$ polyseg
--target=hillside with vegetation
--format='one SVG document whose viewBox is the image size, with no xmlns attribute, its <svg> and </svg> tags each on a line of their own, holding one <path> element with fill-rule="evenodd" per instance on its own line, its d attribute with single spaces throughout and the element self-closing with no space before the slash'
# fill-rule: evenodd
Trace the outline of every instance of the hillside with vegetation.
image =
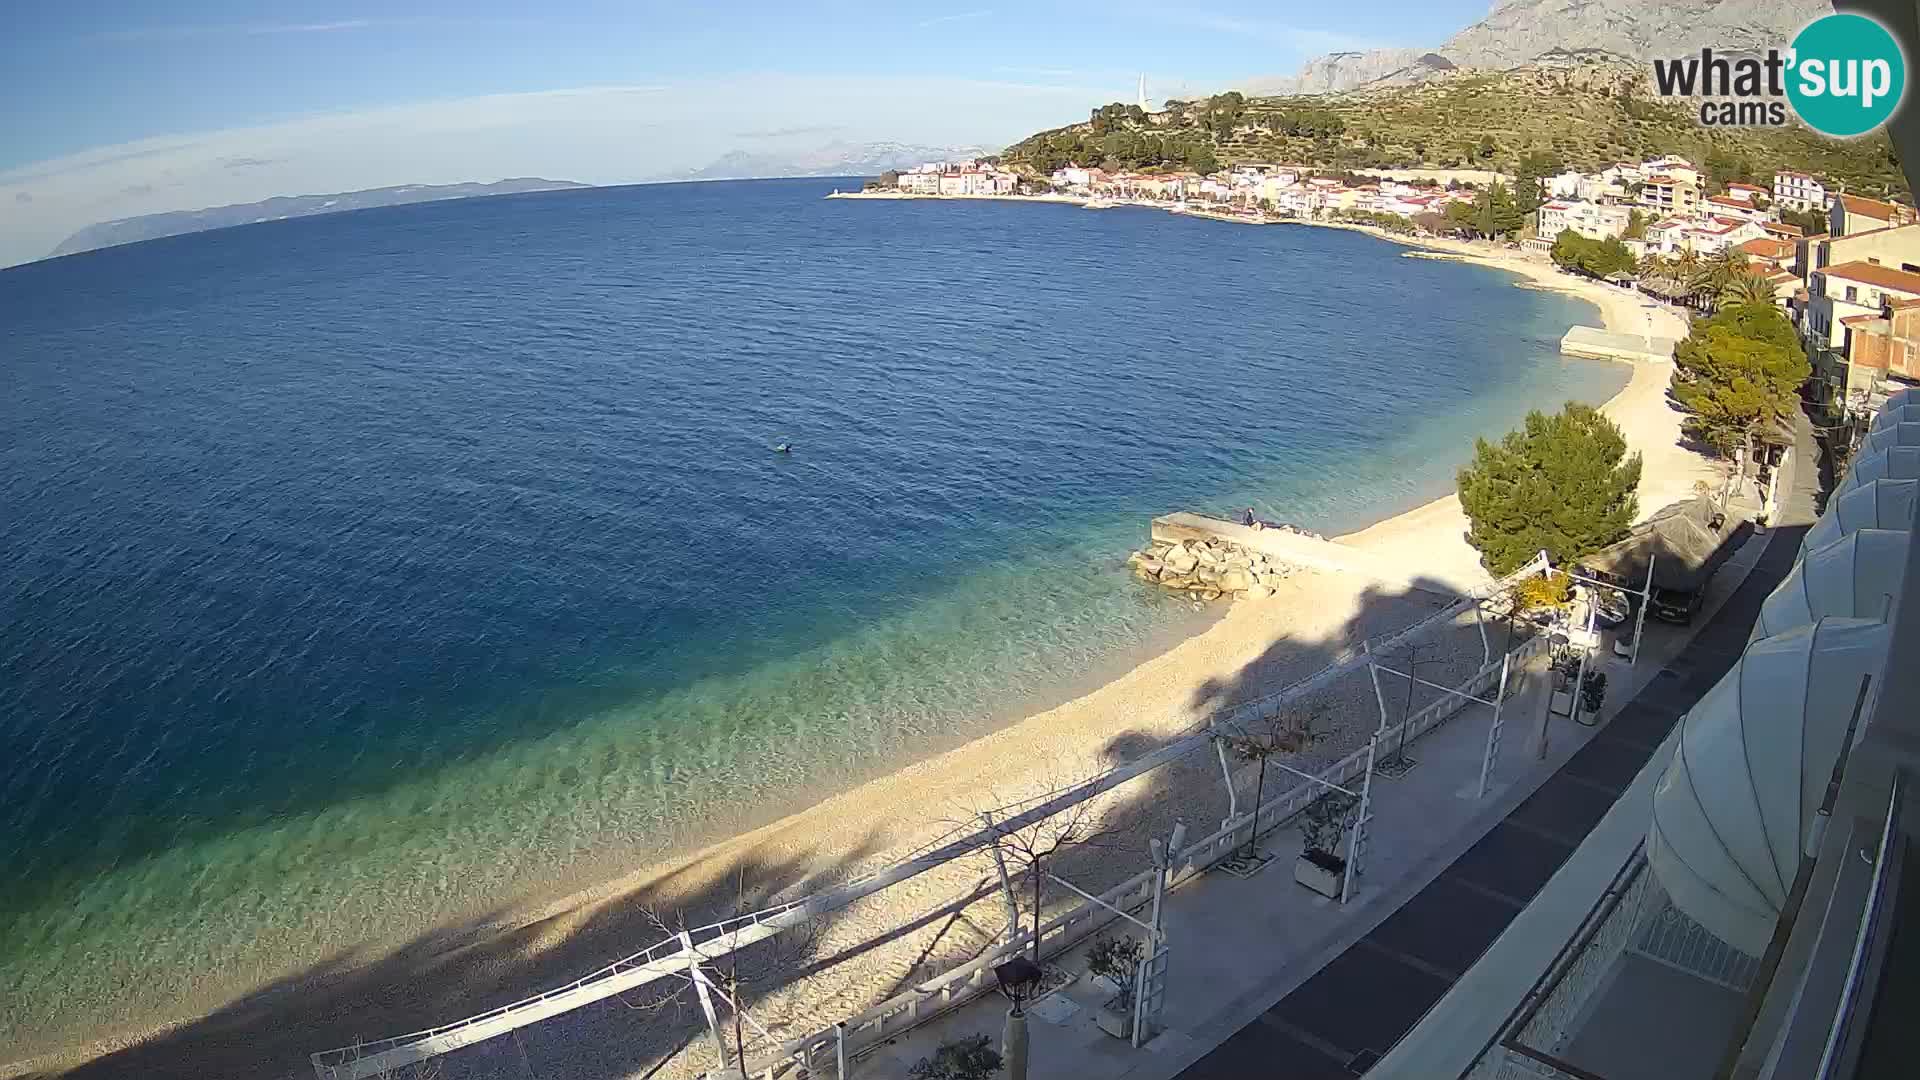
<svg viewBox="0 0 1920 1080">
<path fill-rule="evenodd" d="M 1651 96 L 1642 70 L 1619 65 L 1452 72 L 1419 85 L 1340 95 L 1249 97 L 1235 91 L 1193 101 L 1169 101 L 1162 112 L 1148 112 L 1135 105 L 1104 105 L 1085 122 L 1035 134 L 1005 150 L 1001 160 L 1045 173 L 1066 163 L 1140 169 L 1188 167 L 1203 171 L 1244 162 L 1281 163 L 1335 170 L 1376 168 L 1485 169 L 1512 172 L 1524 158 L 1586 171 L 1665 154 L 1678 154 L 1705 165 L 1715 180 L 1749 179 L 1768 184 L 1775 168 L 1797 168 L 1844 184 L 1849 191 L 1883 195 L 1906 190 L 1891 143 L 1884 133 L 1851 141 L 1831 140 L 1796 124 L 1783 128 L 1711 128 L 1699 126 L 1694 110 Z"/>
</svg>

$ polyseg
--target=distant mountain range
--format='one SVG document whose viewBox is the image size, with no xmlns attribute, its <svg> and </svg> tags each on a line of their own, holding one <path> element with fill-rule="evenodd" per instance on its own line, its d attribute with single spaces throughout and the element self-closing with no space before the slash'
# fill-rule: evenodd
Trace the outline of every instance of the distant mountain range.
<svg viewBox="0 0 1920 1080">
<path fill-rule="evenodd" d="M 808 150 L 752 152 L 736 150 L 723 155 L 705 167 L 662 179 L 696 180 L 836 176 L 865 176 L 933 161 L 944 161 L 982 156 L 993 152 L 983 147 L 938 147 L 890 142 L 860 143 L 835 142 Z"/>
<path fill-rule="evenodd" d="M 254 202 L 195 210 L 148 214 L 90 225 L 69 236 L 50 253 L 52 257 L 139 241 L 258 222 L 311 216 L 378 207 L 494 195 L 590 187 L 582 183 L 534 178 L 513 178 L 490 183 L 463 183 L 440 185 L 405 185 L 323 195 L 281 196 Z"/>
<path fill-rule="evenodd" d="M 1577 58 L 1586 62 L 1608 59 L 1639 65 L 1656 58 L 1683 56 L 1707 46 L 1726 52 L 1748 52 L 1786 44 L 1802 25 L 1833 10 L 1828 0 L 1495 0 L 1487 17 L 1455 34 L 1436 49 L 1392 49 L 1333 53 L 1310 60 L 1296 75 L 1259 77 L 1245 82 L 1246 90 L 1266 94 L 1325 94 L 1422 82 L 1439 74 L 1461 68 L 1502 70 Z"/>
</svg>

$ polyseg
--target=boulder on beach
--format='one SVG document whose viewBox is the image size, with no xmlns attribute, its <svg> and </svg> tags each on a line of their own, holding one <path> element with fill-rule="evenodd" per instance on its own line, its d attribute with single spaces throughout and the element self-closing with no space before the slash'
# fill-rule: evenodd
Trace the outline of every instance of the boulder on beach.
<svg viewBox="0 0 1920 1080">
<path fill-rule="evenodd" d="M 1253 578 L 1245 570 L 1231 567 L 1219 573 L 1215 582 L 1222 591 L 1242 591 L 1254 584 Z"/>
<path fill-rule="evenodd" d="M 1189 549 L 1183 545 L 1168 550 L 1163 560 L 1166 569 L 1178 575 L 1191 574 L 1199 564 L 1200 559 Z"/>
</svg>

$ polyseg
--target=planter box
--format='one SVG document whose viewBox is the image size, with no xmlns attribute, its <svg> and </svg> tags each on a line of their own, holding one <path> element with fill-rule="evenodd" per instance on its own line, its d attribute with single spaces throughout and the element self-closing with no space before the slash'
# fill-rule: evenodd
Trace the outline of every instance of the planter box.
<svg viewBox="0 0 1920 1080">
<path fill-rule="evenodd" d="M 1572 690 L 1556 690 L 1552 692 L 1550 703 L 1550 711 L 1556 715 L 1571 716 L 1574 698 Z"/>
<path fill-rule="evenodd" d="M 1344 859 L 1313 850 L 1298 857 L 1295 866 L 1295 877 L 1297 882 L 1328 898 L 1338 900 L 1341 896 L 1346 866 Z"/>
<path fill-rule="evenodd" d="M 1116 1038 L 1130 1040 L 1132 1032 L 1133 1012 L 1132 1004 L 1120 1005 L 1118 996 L 1110 999 L 1096 1011 L 1096 1023 L 1102 1031 Z"/>
</svg>

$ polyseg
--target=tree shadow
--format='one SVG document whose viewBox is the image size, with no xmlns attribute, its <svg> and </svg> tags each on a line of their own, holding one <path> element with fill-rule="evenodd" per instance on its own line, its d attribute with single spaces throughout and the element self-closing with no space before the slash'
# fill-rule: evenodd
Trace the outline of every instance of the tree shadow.
<svg viewBox="0 0 1920 1080">
<path fill-rule="evenodd" d="M 854 850 L 743 857 L 729 865 L 690 856 L 674 872 L 617 894 L 502 927 L 510 909 L 423 935 L 377 955 L 356 948 L 256 990 L 198 1019 L 53 1075 L 83 1078 L 305 1077 L 310 1053 L 445 1023 L 560 986 L 663 938 L 657 914 L 692 927 L 832 887 L 901 854 L 881 841 L 878 822 Z M 781 958 L 771 979 L 740 988 L 750 1014 L 764 1013 L 769 1031 L 754 1053 L 849 1017 L 990 950 L 1008 937 L 1007 900 L 984 850 L 953 863 L 953 867 L 817 918 L 806 954 Z M 444 1080 L 679 1075 L 713 1063 L 704 1017 L 676 979 L 580 1008 L 435 1059 L 430 1073 Z M 1404 591 L 1365 587 L 1333 632 L 1312 639 L 1277 631 L 1251 662 L 1198 688 L 1179 719 L 1122 724 L 1092 751 L 1094 770 L 1132 762 L 1201 732 L 1212 713 L 1280 691 L 1346 657 L 1366 638 L 1388 635 L 1451 606 L 1455 595 L 1438 581 L 1420 580 Z M 1111 830 L 1100 845 L 1066 848 L 1044 868 L 1088 893 L 1099 893 L 1149 868 L 1148 843 L 1184 821 L 1194 839 L 1212 832 L 1227 815 L 1228 799 L 1214 754 L 1195 751 L 1097 797 Z M 1311 691 L 1333 705 L 1330 737 L 1284 759 L 1298 769 L 1322 767 L 1366 742 L 1380 722 L 1380 704 L 1362 664 Z M 1470 609 L 1421 631 L 1419 650 L 1386 649 L 1376 660 L 1448 686 L 1458 683 L 1482 663 L 1481 639 Z M 1385 684 L 1389 724 L 1432 701 L 1440 692 L 1402 681 Z M 1040 905 L 1047 916 L 1082 902 L 1070 889 L 1044 880 Z M 1252 789 L 1249 769 L 1233 776 L 1243 812 Z M 1501 628 L 1489 617 L 1487 633 L 1497 653 Z M 797 995 L 790 982 L 810 975 L 815 981 Z M 1015 910 L 1031 901 L 1021 884 Z"/>
</svg>

